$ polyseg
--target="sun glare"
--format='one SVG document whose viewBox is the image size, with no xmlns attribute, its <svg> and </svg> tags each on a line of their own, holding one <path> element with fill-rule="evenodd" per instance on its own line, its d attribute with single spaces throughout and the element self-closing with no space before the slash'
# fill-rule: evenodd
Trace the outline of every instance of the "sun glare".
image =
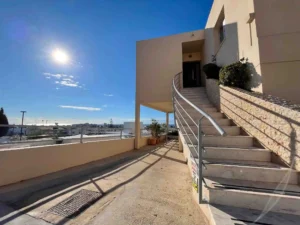
<svg viewBox="0 0 300 225">
<path fill-rule="evenodd" d="M 69 60 L 69 57 L 66 52 L 63 51 L 59 49 L 57 49 L 53 51 L 52 54 L 53 59 L 57 62 L 62 64 L 66 64 Z"/>
</svg>

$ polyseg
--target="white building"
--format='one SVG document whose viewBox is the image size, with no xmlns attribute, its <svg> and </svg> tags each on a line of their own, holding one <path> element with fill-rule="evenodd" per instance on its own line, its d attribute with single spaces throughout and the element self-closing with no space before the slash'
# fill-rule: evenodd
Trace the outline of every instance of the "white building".
<svg viewBox="0 0 300 225">
<path fill-rule="evenodd" d="M 128 130 L 128 132 L 135 133 L 135 122 L 124 122 L 124 130 Z M 140 129 L 144 129 L 144 127 L 143 122 L 140 122 Z"/>
</svg>

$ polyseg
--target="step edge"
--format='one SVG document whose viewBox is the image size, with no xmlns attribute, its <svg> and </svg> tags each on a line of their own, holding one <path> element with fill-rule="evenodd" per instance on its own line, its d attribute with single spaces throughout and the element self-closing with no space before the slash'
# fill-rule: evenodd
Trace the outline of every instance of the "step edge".
<svg viewBox="0 0 300 225">
<path fill-rule="evenodd" d="M 254 169 L 267 170 L 281 172 L 285 172 L 285 173 L 290 171 L 292 173 L 296 173 L 297 175 L 297 171 L 289 168 L 285 168 L 283 167 L 277 168 L 262 166 L 250 165 L 246 165 L 240 164 L 242 165 L 234 164 L 226 164 L 226 161 L 221 162 L 223 163 L 205 163 L 205 162 L 203 163 L 207 166 L 205 167 L 226 167 L 241 168 Z M 254 161 L 250 161 L 244 160 L 244 162 L 252 162 Z M 256 161 L 259 162 L 261 161 Z M 205 160 L 207 160 L 206 158 Z M 227 163 L 229 163 L 228 161 Z"/>
<path fill-rule="evenodd" d="M 209 191 L 222 192 L 228 192 L 239 193 L 243 195 L 243 194 L 260 196 L 269 197 L 278 197 L 287 199 L 298 200 L 300 201 L 300 196 L 288 195 L 279 194 L 273 193 L 264 192 L 252 191 L 243 190 L 225 189 L 217 188 L 213 187 L 209 187 L 205 186 Z"/>
</svg>

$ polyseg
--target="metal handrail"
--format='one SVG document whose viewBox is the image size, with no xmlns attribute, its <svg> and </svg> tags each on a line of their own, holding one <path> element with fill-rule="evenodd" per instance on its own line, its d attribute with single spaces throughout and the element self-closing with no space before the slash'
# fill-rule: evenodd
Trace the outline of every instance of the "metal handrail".
<svg viewBox="0 0 300 225">
<path fill-rule="evenodd" d="M 189 139 L 190 145 L 192 145 L 195 153 L 198 155 L 197 151 L 194 144 L 192 142 L 185 128 L 180 120 L 178 120 L 178 121 L 182 127 L 184 131 L 187 138 Z M 176 105 L 175 107 L 177 108 Z M 198 142 L 198 139 L 197 140 Z"/>
<path fill-rule="evenodd" d="M 214 119 L 202 110 L 196 106 L 187 99 L 181 94 L 180 93 L 177 89 L 175 85 L 175 83 L 174 78 L 183 72 L 179 72 L 181 73 L 176 74 L 173 79 L 173 87 L 175 91 L 180 97 L 181 98 L 187 103 L 191 106 L 197 111 L 201 114 L 207 119 L 211 122 L 211 123 L 222 136 L 225 136 L 226 134 L 226 132 L 218 125 Z"/>
<path fill-rule="evenodd" d="M 214 119 L 198 107 L 196 106 L 181 94 L 177 88 L 180 84 L 180 80 L 177 80 L 178 76 L 183 73 L 181 72 L 174 76 L 172 83 L 172 87 L 173 93 L 172 98 L 174 114 L 174 122 L 175 126 L 181 125 L 182 129 L 182 133 L 184 136 L 184 132 L 190 142 L 192 146 L 194 151 L 198 157 L 198 163 L 195 162 L 198 169 L 199 176 L 198 181 L 198 191 L 199 203 L 204 203 L 203 198 L 202 181 L 205 185 L 205 179 L 204 181 L 202 170 L 202 165 L 206 168 L 202 158 L 202 152 L 204 149 L 202 141 L 203 131 L 202 133 L 201 125 L 202 119 L 205 118 L 211 123 L 221 136 L 225 136 L 226 132 L 220 127 Z M 181 105 L 175 96 L 177 95 L 189 105 L 202 115 L 197 124 L 194 120 L 188 113 Z M 175 104 L 175 100 L 177 105 L 179 105 L 183 111 L 190 119 L 194 123 L 198 129 L 198 139 L 190 126 L 184 118 Z M 180 117 L 182 118 L 186 125 L 188 127 L 198 143 L 198 148 L 197 151 L 194 144 L 191 140 L 188 133 L 182 123 Z M 191 149 L 190 145 L 187 146 Z M 195 158 L 192 153 L 192 157 Z M 180 116 L 178 118 L 177 114 Z M 178 120 L 178 125 L 177 123 Z"/>
<path fill-rule="evenodd" d="M 174 97 L 174 98 L 178 104 L 185 113 L 198 128 L 198 125 L 194 120 L 186 111 L 183 107 L 183 105 L 182 107 L 178 100 Z"/>
<path fill-rule="evenodd" d="M 187 122 L 179 111 L 176 105 L 175 106 L 176 110 L 177 108 L 178 113 L 183 120 L 190 130 L 192 134 L 193 134 L 197 141 L 198 141 L 198 138 L 191 128 L 188 124 Z"/>
</svg>

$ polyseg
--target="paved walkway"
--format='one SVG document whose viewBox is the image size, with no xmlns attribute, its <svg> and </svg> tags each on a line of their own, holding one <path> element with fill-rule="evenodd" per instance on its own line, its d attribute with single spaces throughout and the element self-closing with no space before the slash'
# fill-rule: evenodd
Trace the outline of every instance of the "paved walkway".
<svg viewBox="0 0 300 225">
<path fill-rule="evenodd" d="M 35 193 L 30 197 L 16 204 L 24 214 L 41 222 L 40 224 L 45 224 L 45 221 L 51 224 L 73 224 L 129 225 L 168 224 L 207 225 L 204 215 L 192 198 L 191 179 L 187 166 L 185 163 L 182 153 L 178 152 L 178 146 L 177 142 L 170 142 L 159 147 L 152 147 L 148 146 L 141 150 L 138 158 L 126 164 L 121 165 L 116 168 L 94 174 L 74 184 L 62 187 L 55 187 L 39 193 Z M 71 219 L 66 219 L 57 215 L 48 212 L 47 210 L 81 189 L 86 189 L 101 192 L 103 193 L 103 197 L 76 217 Z M 5 223 L 12 224 L 17 217 L 6 217 Z"/>
</svg>

